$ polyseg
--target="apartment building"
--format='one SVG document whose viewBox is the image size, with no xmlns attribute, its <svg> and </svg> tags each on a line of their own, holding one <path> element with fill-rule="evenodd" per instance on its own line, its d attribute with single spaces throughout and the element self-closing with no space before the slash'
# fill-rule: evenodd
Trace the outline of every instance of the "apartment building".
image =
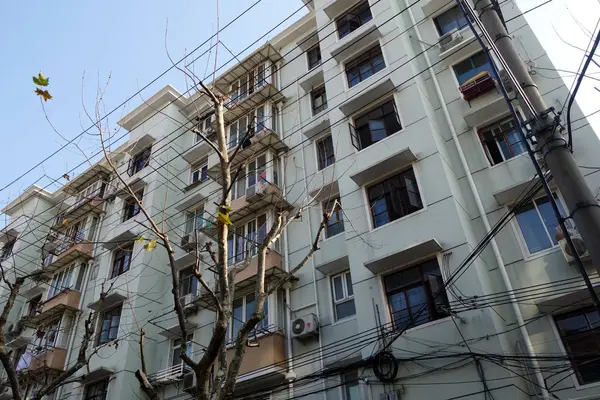
<svg viewBox="0 0 600 400">
<path fill-rule="evenodd" d="M 249 342 L 236 387 L 239 398 L 375 399 L 484 398 L 486 390 L 496 398 L 528 399 L 543 395 L 534 372 L 536 360 L 543 368 L 542 377 L 550 392 L 562 398 L 595 398 L 600 396 L 598 362 L 567 357 L 598 348 L 598 319 L 565 246 L 556 236 L 557 221 L 542 191 L 520 206 L 514 218 L 494 237 L 498 252 L 490 245 L 470 261 L 470 255 L 486 234 L 484 218 L 493 226 L 532 189 L 535 170 L 518 135 L 498 85 L 504 74 L 493 70 L 453 1 L 421 0 L 411 4 L 400 0 L 308 0 L 305 16 L 215 79 L 213 87 L 230 96 L 224 116 L 230 150 L 241 147 L 232 170 L 241 170 L 231 192 L 233 233 L 228 243 L 231 265 L 242 261 L 247 245 L 263 239 L 277 212 L 311 201 L 311 205 L 269 250 L 266 266 L 269 283 L 282 276 L 305 257 L 315 238 L 324 211 L 333 211 L 314 256 L 296 275 L 293 282 L 267 298 L 267 316 Z M 146 251 L 140 237 L 150 239 L 143 214 L 101 162 L 75 178 L 53 195 L 35 187 L 5 208 L 12 221 L 3 231 L 4 248 L 25 259 L 19 268 L 42 269 L 41 283 L 23 291 L 14 321 L 25 315 L 24 329 L 12 336 L 21 375 L 48 369 L 59 372 L 75 362 L 90 310 L 103 310 L 91 347 L 96 351 L 82 380 L 59 389 L 58 398 L 107 399 L 144 397 L 133 373 L 140 368 L 138 333 L 144 328 L 146 362 L 150 380 L 165 400 L 190 398 L 194 379 L 180 359 L 180 333 L 171 304 L 171 282 L 165 251 Z M 126 143 L 113 151 L 113 159 L 152 216 L 163 221 L 176 247 L 176 259 L 189 336 L 187 352 L 197 360 L 211 337 L 214 314 L 210 299 L 190 272 L 196 246 L 212 240 L 220 168 L 216 154 L 197 132 L 214 137 L 214 118 L 209 101 L 198 95 L 187 97 L 168 85 L 118 122 L 131 133 Z M 547 103 L 560 108 L 569 91 L 555 72 L 535 68 L 554 68 L 517 6 L 507 1 L 501 7 L 509 31 Z M 253 307 L 256 266 L 256 260 L 236 279 L 234 315 L 228 336 L 232 339 Z M 580 166 L 595 166 L 600 142 L 575 106 L 575 157 Z M 385 374 L 358 363 L 384 350 L 398 362 Z M 28 236 L 12 228 L 23 214 L 38 223 Z M 584 177 L 593 190 L 600 188 L 597 170 L 587 169 Z M 254 137 L 242 142 L 248 124 L 254 125 Z M 569 215 L 558 190 L 552 187 L 565 215 Z M 45 243 L 20 255 L 27 243 Z M 209 285 L 213 279 L 208 264 L 202 263 Z M 508 284 L 515 292 L 516 306 L 507 295 Z M 592 281 L 598 275 L 584 256 Z M 48 223 L 41 223 L 40 213 L 46 212 Z M 458 271 L 451 285 L 444 284 Z"/>
</svg>

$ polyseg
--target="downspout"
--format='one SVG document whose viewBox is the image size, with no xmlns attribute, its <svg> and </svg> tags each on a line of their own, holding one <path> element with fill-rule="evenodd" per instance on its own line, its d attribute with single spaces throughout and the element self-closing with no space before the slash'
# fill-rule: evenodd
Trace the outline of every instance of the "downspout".
<svg viewBox="0 0 600 400">
<path fill-rule="evenodd" d="M 315 300 L 315 306 L 317 321 L 320 321 L 319 300 L 317 286 L 316 270 L 315 266 L 314 257 L 310 257 L 310 262 L 312 267 L 313 285 Z M 306 174 L 306 164 L 303 145 L 300 152 L 301 153 L 303 174 L 304 187 L 307 192 L 308 197 L 308 184 Z M 324 370 L 322 335 L 318 334 L 320 370 Z M 312 228 L 310 208 L 307 211 L 307 222 L 309 227 L 308 231 L 309 239 L 309 245 L 314 242 Z M 300 134 L 303 135 L 303 129 L 301 116 L 300 105 L 297 106 L 298 113 L 298 122 L 300 129 Z M 327 400 L 325 380 L 321 379 L 324 400 Z M 299 84 L 296 85 L 297 94 L 297 98 L 300 99 Z"/>
<path fill-rule="evenodd" d="M 408 14 L 424 58 L 442 108 L 446 121 L 451 133 L 454 142 L 471 191 L 486 231 L 491 232 L 491 227 L 471 173 L 463 150 L 461 146 L 448 109 L 441 90 L 437 76 L 433 68 L 428 55 L 427 50 L 424 45 L 412 11 L 408 4 L 408 0 L 404 0 Z M 535 378 L 537 385 L 542 389 L 542 397 L 549 400 L 549 395 L 545 386 L 545 382 L 538 363 L 535 359 L 535 351 L 526 327 L 523 315 L 517 302 L 513 291 L 513 287 L 509 277 L 498 246 L 494 237 L 492 237 L 491 242 L 492 249 L 501 274 L 503 283 L 509 295 L 511 305 L 519 326 L 519 330 L 524 342 L 527 355 L 531 360 L 532 366 L 535 373 Z"/>
<path fill-rule="evenodd" d="M 94 246 L 92 259 L 88 263 L 87 269 L 84 277 L 79 306 L 79 311 L 75 319 L 69 345 L 67 351 L 66 357 L 67 363 L 70 359 L 73 347 L 75 342 L 77 330 L 83 311 L 85 296 L 93 267 L 95 261 L 99 246 Z M 100 233 L 106 212 L 107 207 L 107 203 L 105 200 L 103 207 L 94 235 L 98 237 Z M 61 399 L 64 385 L 58 387 L 55 398 Z"/>
</svg>

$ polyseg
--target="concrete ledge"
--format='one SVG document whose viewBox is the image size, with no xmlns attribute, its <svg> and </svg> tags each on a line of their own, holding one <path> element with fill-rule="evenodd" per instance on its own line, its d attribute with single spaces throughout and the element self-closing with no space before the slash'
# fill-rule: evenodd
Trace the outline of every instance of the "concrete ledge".
<svg viewBox="0 0 600 400">
<path fill-rule="evenodd" d="M 395 88 L 392 78 L 388 77 L 384 79 L 379 78 L 380 82 L 373 83 L 370 78 L 360 83 L 347 91 L 349 98 L 339 106 L 340 111 L 345 115 L 348 116 L 371 104 L 385 95 L 392 92 Z M 385 71 L 385 69 L 372 76 L 377 80 L 377 75 Z M 362 83 L 368 84 L 370 86 L 362 87 Z M 354 89 L 361 90 L 354 93 Z"/>
<path fill-rule="evenodd" d="M 377 179 L 387 176 L 394 172 L 398 171 L 413 162 L 417 159 L 416 155 L 408 148 L 404 148 L 398 152 L 384 159 L 378 161 L 358 171 L 351 173 L 350 177 L 357 185 L 362 186 Z"/>
<path fill-rule="evenodd" d="M 373 259 L 364 264 L 366 268 L 370 270 L 374 274 L 378 274 L 396 267 L 413 265 L 416 262 L 421 260 L 426 257 L 441 251 L 442 247 L 437 241 L 436 239 L 430 239 L 423 242 L 415 244 L 399 251 Z"/>
</svg>

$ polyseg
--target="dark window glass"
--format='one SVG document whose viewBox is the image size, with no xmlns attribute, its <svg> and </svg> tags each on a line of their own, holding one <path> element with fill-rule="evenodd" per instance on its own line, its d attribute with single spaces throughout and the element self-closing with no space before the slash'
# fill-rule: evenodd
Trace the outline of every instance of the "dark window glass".
<svg viewBox="0 0 600 400">
<path fill-rule="evenodd" d="M 321 64 L 321 59 L 322 61 L 319 43 L 311 48 L 307 51 L 308 65 L 310 70 Z"/>
<path fill-rule="evenodd" d="M 107 392 L 109 380 L 105 378 L 105 380 L 100 381 L 86 386 L 85 395 L 84 400 L 107 400 Z"/>
<path fill-rule="evenodd" d="M 139 214 L 140 210 L 140 207 L 138 203 L 134 198 L 130 197 L 124 201 L 123 222 L 128 220 L 133 217 Z M 143 189 L 135 193 L 137 197 L 141 202 L 143 198 Z"/>
<path fill-rule="evenodd" d="M 109 342 L 118 338 L 118 330 L 121 316 L 122 306 L 120 305 L 116 307 L 104 312 L 102 316 L 102 325 L 101 327 L 97 345 L 101 345 Z"/>
<path fill-rule="evenodd" d="M 514 125 L 513 119 L 509 118 L 500 122 L 495 123 L 482 129 L 478 132 L 481 141 L 489 161 L 492 166 L 512 158 L 527 151 L 526 146 L 520 139 L 520 135 Z"/>
<path fill-rule="evenodd" d="M 368 194 L 373 220 L 374 227 L 378 227 L 383 225 L 419 210 L 423 207 L 419 191 L 413 169 L 411 168 L 368 188 Z"/>
<path fill-rule="evenodd" d="M 327 109 L 327 97 L 326 93 L 325 84 L 320 87 L 315 89 L 311 92 L 311 101 L 312 105 L 313 115 L 316 115 L 323 111 Z"/>
<path fill-rule="evenodd" d="M 415 267 L 408 268 L 384 277 L 384 282 L 388 303 L 395 329 L 406 329 L 432 321 L 446 316 L 449 306 L 448 300 L 445 291 L 442 276 L 436 259 L 421 264 Z"/>
<path fill-rule="evenodd" d="M 594 309 L 589 308 L 557 316 L 554 318 L 561 338 L 568 355 L 572 367 L 580 384 L 582 385 L 600 381 L 600 358 L 589 357 L 600 352 L 600 314 Z"/>
<path fill-rule="evenodd" d="M 335 198 L 331 199 L 324 204 L 324 208 L 326 208 L 328 213 L 333 209 L 333 211 L 325 229 L 325 234 L 327 238 L 334 236 L 340 233 L 344 232 L 344 227 L 343 212 L 341 207 L 339 198 Z M 333 207 L 335 206 L 335 210 Z"/>
<path fill-rule="evenodd" d="M 152 148 L 153 147 L 149 146 L 131 158 L 129 162 L 128 171 L 128 175 L 131 176 L 140 171 L 148 165 L 150 158 Z"/>
<path fill-rule="evenodd" d="M 441 36 L 455 29 L 459 30 L 466 26 L 467 26 L 467 20 L 464 14 L 457 5 L 444 12 L 438 16 L 434 18 L 434 22 L 437 30 L 440 36 Z"/>
<path fill-rule="evenodd" d="M 189 267 L 184 269 L 179 272 L 179 287 L 180 297 L 189 294 L 197 295 L 198 281 L 194 274 L 194 267 Z"/>
<path fill-rule="evenodd" d="M 364 1 L 351 9 L 338 18 L 336 22 L 338 33 L 340 39 L 346 36 L 371 20 L 372 16 L 368 1 Z"/>
<path fill-rule="evenodd" d="M 486 71 L 493 75 L 493 70 L 487 59 L 487 58 L 484 52 L 480 52 L 454 65 L 453 68 L 460 86 L 470 79 L 474 77 L 480 73 Z"/>
<path fill-rule="evenodd" d="M 116 277 L 129 270 L 131 262 L 132 255 L 133 249 L 133 244 L 128 244 L 119 248 L 114 252 L 112 268 L 111 275 L 111 279 Z"/>
<path fill-rule="evenodd" d="M 349 86 L 352 87 L 385 68 L 385 63 L 380 46 L 377 45 L 346 64 L 346 68 L 345 68 Z"/>
<path fill-rule="evenodd" d="M 534 253 L 556 246 L 558 243 L 555 236 L 559 223 L 553 211 L 548 197 L 544 196 L 520 207 L 516 213 L 516 219 L 530 254 Z M 567 215 L 558 196 L 554 194 L 557 206 L 562 215 Z"/>
<path fill-rule="evenodd" d="M 318 163 L 318 169 L 320 170 L 326 168 L 326 167 L 335 163 L 335 157 L 333 144 L 331 134 L 321 139 L 316 142 L 317 149 Z"/>
<path fill-rule="evenodd" d="M 363 149 L 401 130 L 402 127 L 397 114 L 393 100 L 390 100 L 385 103 L 369 111 L 355 119 L 355 129 L 359 139 L 360 149 Z"/>
</svg>

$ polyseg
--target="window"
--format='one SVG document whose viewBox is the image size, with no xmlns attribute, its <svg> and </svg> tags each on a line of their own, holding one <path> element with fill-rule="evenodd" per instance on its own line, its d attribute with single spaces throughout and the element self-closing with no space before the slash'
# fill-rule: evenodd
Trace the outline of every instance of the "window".
<svg viewBox="0 0 600 400">
<path fill-rule="evenodd" d="M 129 270 L 131 262 L 132 255 L 133 249 L 133 242 L 132 244 L 125 245 L 119 248 L 114 252 L 112 268 L 111 275 L 111 279 L 116 277 L 120 275 Z"/>
<path fill-rule="evenodd" d="M 459 30 L 468 25 L 466 17 L 463 13 L 458 6 L 454 6 L 433 19 L 437 30 L 440 36 L 445 34 L 456 29 Z"/>
<path fill-rule="evenodd" d="M 329 212 L 333 211 L 325 228 L 325 236 L 328 238 L 336 235 L 340 233 L 344 232 L 343 211 L 341 207 L 340 199 L 339 198 L 334 198 L 327 201 L 323 204 L 323 209 Z M 332 208 L 335 206 L 335 209 Z"/>
<path fill-rule="evenodd" d="M 194 274 L 194 267 L 192 266 L 187 268 L 183 269 L 179 272 L 179 289 L 180 297 L 190 294 L 195 295 L 198 293 L 198 281 Z"/>
<path fill-rule="evenodd" d="M 186 212 L 186 216 L 185 231 L 186 234 L 193 234 L 194 230 L 198 230 L 205 226 L 205 224 L 209 222 L 205 217 L 204 206 Z"/>
<path fill-rule="evenodd" d="M 244 116 L 231 124 L 229 127 L 229 133 L 228 150 L 234 149 L 246 135 L 248 127 L 248 120 L 246 116 Z"/>
<path fill-rule="evenodd" d="M 474 77 L 480 73 L 486 71 L 493 75 L 493 70 L 488 61 L 486 54 L 484 52 L 480 52 L 454 65 L 453 68 L 460 86 L 470 79 Z"/>
<path fill-rule="evenodd" d="M 385 68 L 385 63 L 380 46 L 377 45 L 346 64 L 345 68 L 349 87 L 352 87 L 370 77 Z"/>
<path fill-rule="evenodd" d="M 390 222 L 417 211 L 423 207 L 418 187 L 413 169 L 411 168 L 396 175 L 370 187 L 367 190 L 373 220 L 373 224 L 375 228 L 382 226 Z"/>
<path fill-rule="evenodd" d="M 359 143 L 359 151 L 372 145 L 401 130 L 402 129 L 395 106 L 394 100 L 389 100 L 381 105 L 361 115 L 354 120 L 355 124 L 355 129 Z"/>
<path fill-rule="evenodd" d="M 232 319 L 229 330 L 229 341 L 234 341 L 244 322 L 253 314 L 255 306 L 255 294 L 252 293 L 245 296 L 238 298 L 233 301 L 233 312 Z M 264 307 L 265 318 L 255 326 L 254 332 L 259 333 L 262 331 L 268 330 L 269 324 L 269 313 L 267 300 L 265 300 Z"/>
<path fill-rule="evenodd" d="M 321 56 L 320 47 L 318 43 L 316 45 L 307 50 L 307 55 L 309 71 L 321 64 L 321 60 L 322 60 Z"/>
<path fill-rule="evenodd" d="M 58 336 L 61 329 L 60 318 L 57 318 L 37 328 L 36 337 L 34 343 L 33 354 L 39 354 L 47 350 L 53 348 L 57 345 Z M 70 329 L 70 325 L 65 328 Z"/>
<path fill-rule="evenodd" d="M 55 274 L 52 279 L 49 287 L 48 292 L 47 298 L 48 300 L 63 292 L 63 291 L 71 288 L 73 281 L 73 275 L 75 267 L 71 266 Z"/>
<path fill-rule="evenodd" d="M 479 130 L 478 134 L 487 157 L 491 165 L 495 165 L 512 158 L 522 153 L 526 152 L 526 145 L 522 142 L 518 131 L 515 127 L 512 117 L 493 124 Z"/>
<path fill-rule="evenodd" d="M 346 373 L 342 375 L 343 391 L 344 395 L 343 400 L 356 400 L 363 399 L 360 392 L 359 379 L 357 371 L 351 371 Z"/>
<path fill-rule="evenodd" d="M 106 379 L 101 381 L 90 384 L 86 386 L 84 400 L 106 400 L 108 391 L 107 392 L 109 380 Z"/>
<path fill-rule="evenodd" d="M 97 181 L 92 184 L 87 186 L 84 190 L 81 190 L 77 195 L 73 207 L 74 209 L 78 205 L 90 199 L 99 198 L 97 197 L 102 197 L 105 189 L 106 183 L 103 181 Z"/>
<path fill-rule="evenodd" d="M 16 239 L 11 239 L 13 240 L 8 241 L 2 248 L 0 255 L 0 261 L 3 261 L 9 258 L 12 254 L 14 246 L 16 242 Z"/>
<path fill-rule="evenodd" d="M 195 165 L 191 168 L 190 184 L 193 184 L 197 182 L 202 182 L 206 181 L 208 177 L 207 173 L 208 169 L 208 163 L 205 161 Z"/>
<path fill-rule="evenodd" d="M 590 308 L 568 313 L 554 317 L 561 339 L 566 351 L 571 358 L 570 362 L 579 383 L 583 385 L 595 382 L 600 381 L 600 359 L 585 359 L 577 356 L 588 354 L 592 354 L 600 352 L 600 315 L 595 309 Z"/>
<path fill-rule="evenodd" d="M 263 154 L 256 159 L 249 163 L 247 167 L 247 186 L 248 188 L 258 183 L 267 183 L 266 170 L 266 154 Z"/>
<path fill-rule="evenodd" d="M 323 85 L 311 91 L 311 97 L 312 109 L 313 115 L 316 115 L 327 109 L 327 99 L 325 85 Z"/>
<path fill-rule="evenodd" d="M 519 228 L 528 250 L 529 254 L 531 254 L 554 247 L 558 244 L 555 234 L 559 225 L 558 221 L 554 213 L 548 197 L 544 196 L 529 203 L 520 208 L 516 212 L 516 217 Z M 554 193 L 554 197 L 561 215 L 565 216 L 566 214 L 562 204 L 558 196 Z"/>
<path fill-rule="evenodd" d="M 41 294 L 31 299 L 28 303 L 27 313 L 26 316 L 32 317 L 36 315 L 37 313 L 38 306 L 40 305 L 42 299 L 42 295 Z"/>
<path fill-rule="evenodd" d="M 267 218 L 265 213 L 255 219 L 250 221 L 243 225 L 230 229 L 230 233 L 228 239 L 228 260 L 229 264 L 235 264 L 243 261 L 245 257 L 247 242 L 249 246 L 251 246 L 249 250 L 251 255 L 256 255 L 258 246 L 262 244 L 267 234 Z"/>
<path fill-rule="evenodd" d="M 334 316 L 336 321 L 356 315 L 355 305 L 353 295 L 353 289 L 350 271 L 347 271 L 331 277 L 332 298 L 334 305 Z"/>
<path fill-rule="evenodd" d="M 232 102 L 239 101 L 254 93 L 255 90 L 267 83 L 266 74 L 268 65 L 264 63 L 260 63 L 260 64 L 236 81 L 231 86 L 230 99 Z"/>
<path fill-rule="evenodd" d="M 118 330 L 121 316 L 122 308 L 122 304 L 116 307 L 104 312 L 102 316 L 102 324 L 98 339 L 97 345 L 101 345 L 117 339 L 118 335 Z"/>
<path fill-rule="evenodd" d="M 124 200 L 123 212 L 123 217 L 122 221 L 124 222 L 130 219 L 139 214 L 141 209 L 137 201 L 132 197 L 130 197 Z M 135 193 L 136 196 L 139 201 L 142 201 L 143 197 L 143 189 Z"/>
<path fill-rule="evenodd" d="M 316 141 L 317 154 L 318 170 L 321 170 L 335 163 L 335 157 L 333 144 L 331 135 L 328 135 Z"/>
<path fill-rule="evenodd" d="M 184 364 L 184 362 L 181 357 L 181 338 L 173 340 L 172 344 L 171 365 L 173 367 L 178 366 Z M 189 334 L 186 339 L 185 352 L 188 356 L 192 357 L 192 351 L 193 337 Z M 188 369 L 187 365 L 184 365 L 185 368 Z"/>
<path fill-rule="evenodd" d="M 416 326 L 444 317 L 449 306 L 440 269 L 436 260 L 432 259 L 415 267 L 405 269 L 384 277 L 384 284 L 389 307 L 395 329 L 401 330 Z"/>
<path fill-rule="evenodd" d="M 372 19 L 372 16 L 368 1 L 364 1 L 359 4 L 348 11 L 336 20 L 337 31 L 340 39 L 346 36 L 360 27 Z"/>
<path fill-rule="evenodd" d="M 229 129 L 228 150 L 232 150 L 237 146 L 246 138 L 246 142 L 242 147 L 246 147 L 248 140 L 252 135 L 261 131 L 264 129 L 268 129 L 265 106 L 261 105 L 246 115 L 240 118 L 229 125 Z M 253 124 L 252 127 L 248 125 Z"/>
<path fill-rule="evenodd" d="M 132 157 L 129 161 L 128 171 L 128 175 L 131 176 L 135 174 L 140 171 L 148 165 L 150 158 L 152 148 L 153 147 L 149 146 L 143 150 Z"/>
<path fill-rule="evenodd" d="M 205 136 L 207 136 L 213 132 L 212 124 L 212 120 L 213 114 L 210 115 L 203 118 L 198 122 L 197 127 L 204 135 Z M 203 140 L 204 140 L 200 134 L 196 133 L 195 136 L 195 143 L 197 143 Z"/>
</svg>

